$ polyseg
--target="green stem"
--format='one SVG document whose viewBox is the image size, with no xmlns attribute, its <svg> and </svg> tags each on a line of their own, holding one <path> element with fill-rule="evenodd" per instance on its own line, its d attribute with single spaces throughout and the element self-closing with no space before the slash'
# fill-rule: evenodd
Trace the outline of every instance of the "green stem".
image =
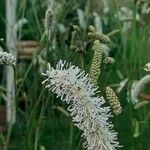
<svg viewBox="0 0 150 150">
<path fill-rule="evenodd" d="M 43 122 L 42 123 L 42 118 L 43 114 L 45 111 L 47 105 L 47 101 L 44 103 L 43 101 L 42 106 L 39 118 L 38 123 L 36 129 L 35 142 L 34 146 L 34 150 L 38 150 L 38 145 L 39 133 L 41 132 L 39 132 Z"/>
<path fill-rule="evenodd" d="M 74 131 L 73 130 L 74 127 L 72 122 L 71 121 L 70 128 L 70 139 L 69 146 L 69 150 L 72 150 L 73 140 Z"/>
<path fill-rule="evenodd" d="M 45 92 L 45 87 L 40 94 L 40 95 L 35 104 L 31 112 L 31 115 L 30 115 L 27 127 L 27 133 L 25 143 L 27 147 L 28 150 L 29 135 L 29 131 L 31 130 L 32 126 L 32 120 L 34 119 L 34 115 L 37 110 L 38 107 L 42 99 L 41 99 L 44 92 Z"/>
<path fill-rule="evenodd" d="M 42 30 L 41 29 L 39 20 L 37 15 L 34 1 L 33 0 L 31 1 L 34 15 L 37 26 L 40 34 L 40 38 L 42 35 Z"/>
<path fill-rule="evenodd" d="M 16 67 L 13 67 L 14 71 L 14 86 L 15 98 L 15 102 L 17 102 L 17 72 Z"/>
<path fill-rule="evenodd" d="M 49 57 L 49 47 L 52 42 L 49 41 L 52 41 L 51 36 L 51 30 L 49 30 L 47 36 L 46 34 L 47 40 L 46 48 L 47 46 L 46 51 L 47 55 L 45 56 L 47 56 L 46 60 L 46 64 L 47 64 Z M 52 44 L 51 47 L 52 49 Z"/>
<path fill-rule="evenodd" d="M 37 150 L 38 148 L 38 143 L 39 131 L 39 127 L 37 125 L 36 129 L 35 142 L 34 146 L 34 150 Z"/>
<path fill-rule="evenodd" d="M 141 131 L 141 135 L 143 133 L 148 123 L 149 125 L 149 122 L 148 122 L 150 119 L 150 111 L 149 111 L 144 121 L 145 122 L 144 125 L 143 129 Z"/>
<path fill-rule="evenodd" d="M 22 12 L 21 19 L 23 19 L 25 15 L 26 6 L 27 0 L 23 0 L 22 6 L 23 6 Z M 19 29 L 18 37 L 17 41 L 20 41 L 21 37 L 22 29 L 22 25 Z"/>
<path fill-rule="evenodd" d="M 79 54 L 80 56 L 79 57 L 80 61 L 80 65 L 83 70 L 84 68 L 84 58 L 83 54 Z"/>
<path fill-rule="evenodd" d="M 41 124 L 41 120 L 43 112 L 43 104 L 42 106 L 41 110 L 42 108 L 40 115 L 37 125 L 36 130 L 35 141 L 34 146 L 34 150 L 37 150 L 38 149 L 38 145 L 39 133 Z"/>
<path fill-rule="evenodd" d="M 10 141 L 11 130 L 12 130 L 12 123 L 9 123 L 9 126 L 8 126 L 8 132 L 7 132 L 6 141 L 4 145 L 4 150 L 7 150 L 8 149 L 9 141 Z M 11 117 L 12 118 L 12 117 Z M 12 120 L 12 119 L 11 119 Z"/>
<path fill-rule="evenodd" d="M 14 112 L 12 112 L 10 121 L 8 126 L 8 130 L 6 138 L 6 141 L 4 145 L 4 150 L 7 150 L 8 148 L 9 143 L 12 129 L 12 119 L 14 114 L 15 116 Z M 15 114 L 16 112 L 16 98 L 17 100 L 16 91 L 16 68 L 14 65 L 13 69 L 14 73 L 14 87 L 15 99 L 14 97 L 13 102 L 11 108 L 11 110 L 13 106 L 15 109 Z"/>
<path fill-rule="evenodd" d="M 26 72 L 25 73 L 25 74 L 21 83 L 19 87 L 18 86 L 17 95 L 18 96 L 22 86 L 23 86 L 23 84 L 31 68 L 33 64 L 33 59 L 29 66 Z"/>
</svg>

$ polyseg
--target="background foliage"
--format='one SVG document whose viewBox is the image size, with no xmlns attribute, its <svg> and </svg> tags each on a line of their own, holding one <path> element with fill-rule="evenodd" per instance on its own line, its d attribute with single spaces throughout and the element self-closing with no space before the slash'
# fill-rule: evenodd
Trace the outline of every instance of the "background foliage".
<svg viewBox="0 0 150 150">
<path fill-rule="evenodd" d="M 130 95 L 131 87 L 134 80 L 138 80 L 147 74 L 141 68 L 148 62 L 150 62 L 150 18 L 149 20 L 150 11 L 147 13 L 142 10 L 144 5 L 149 9 L 150 4 L 146 1 L 139 2 L 135 1 L 119 1 L 111 0 L 104 1 L 94 0 L 90 1 L 78 0 L 64 0 L 50 1 L 54 3 L 52 8 L 54 12 L 51 35 L 51 39 L 49 41 L 44 35 L 44 28 L 43 24 L 45 12 L 47 8 L 47 2 L 38 0 L 24 0 L 18 1 L 17 14 L 17 20 L 25 17 L 28 21 L 18 33 L 18 36 L 21 32 L 21 36 L 19 40 L 37 40 L 40 44 L 40 50 L 37 55 L 34 56 L 32 60 L 18 60 L 17 66 L 18 70 L 17 79 L 17 85 L 19 89 L 17 103 L 17 122 L 13 128 L 9 148 L 11 150 L 27 149 L 30 150 L 35 149 L 36 143 L 39 150 L 42 145 L 45 149 L 60 150 L 78 150 L 82 149 L 82 140 L 80 137 L 80 131 L 72 124 L 71 119 L 66 111 L 66 105 L 58 100 L 55 95 L 45 90 L 41 84 L 42 79 L 41 74 L 44 67 L 43 61 L 48 60 L 53 67 L 60 58 L 72 62 L 89 72 L 91 61 L 93 54 L 88 44 L 84 46 L 85 54 L 83 55 L 70 49 L 71 38 L 71 34 L 73 30 L 73 25 L 76 24 L 81 28 L 83 40 L 87 41 L 88 26 L 91 25 L 97 26 L 97 29 L 102 30 L 105 35 L 115 29 L 119 29 L 121 31 L 111 37 L 112 42 L 109 46 L 109 56 L 115 58 L 115 63 L 110 65 L 103 64 L 102 69 L 102 73 L 99 79 L 99 86 L 103 94 L 106 85 L 111 85 L 116 91 L 117 87 L 116 84 L 118 84 L 126 78 L 130 79 L 118 95 L 120 101 L 123 109 L 122 114 L 113 118 L 116 131 L 118 131 L 118 139 L 123 146 L 122 150 L 150 150 L 150 117 L 149 104 L 137 110 L 134 109 L 133 101 Z M 4 11 L 5 1 L 2 1 L 0 5 L 0 38 L 5 38 L 5 15 Z M 1 85 L 5 87 L 5 70 L 1 68 L 1 73 L 3 73 L 3 77 L 1 80 Z M 138 133 L 139 131 L 139 136 L 135 137 L 135 132 L 137 132 L 136 122 L 139 124 Z M 144 91 L 150 94 L 150 85 L 147 85 Z M 1 143 L 3 143 L 5 139 L 5 133 L 1 133 Z M 1 96 L 0 101 L 3 106 L 5 103 L 3 96 Z M 0 93 L 5 95 L 6 91 Z M 94 23 L 99 19 L 100 19 L 98 23 Z"/>
</svg>

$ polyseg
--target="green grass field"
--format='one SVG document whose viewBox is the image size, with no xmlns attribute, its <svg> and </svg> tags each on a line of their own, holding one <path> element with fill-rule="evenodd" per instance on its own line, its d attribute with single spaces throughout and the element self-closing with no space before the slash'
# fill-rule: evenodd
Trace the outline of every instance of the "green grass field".
<svg viewBox="0 0 150 150">
<path fill-rule="evenodd" d="M 90 73 L 90 69 L 94 52 L 88 34 L 90 25 L 94 26 L 97 34 L 102 34 L 109 35 L 110 32 L 117 30 L 117 32 L 110 36 L 111 42 L 107 44 L 101 42 L 103 50 L 100 70 L 102 71 L 98 79 L 98 86 L 101 91 L 101 95 L 105 96 L 105 90 L 106 86 L 110 86 L 115 92 L 122 106 L 122 112 L 118 115 L 114 115 L 109 119 L 113 122 L 115 131 L 118 132 L 118 140 L 122 147 L 116 149 L 121 150 L 150 150 L 150 79 L 144 86 L 138 97 L 138 102 L 134 103 L 135 101 L 132 95 L 132 90 L 133 84 L 141 79 L 146 75 L 150 75 L 150 71 L 148 72 L 144 71 L 145 64 L 150 63 L 150 5 L 149 1 L 128 1 L 124 2 L 117 0 L 95 0 L 91 1 L 77 0 L 51 0 L 50 8 L 54 11 L 49 21 L 50 30 L 46 36 L 44 26 L 44 19 L 48 4 L 46 0 L 24 0 L 18 1 L 16 21 L 27 18 L 27 23 L 23 24 L 17 31 L 17 42 L 24 40 L 30 40 L 38 42 L 38 53 L 27 55 L 27 58 L 21 58 L 18 54 L 16 67 L 17 73 L 16 80 L 16 122 L 12 127 L 9 141 L 7 142 L 9 125 L 5 125 L 7 129 L 5 132 L 0 132 L 0 149 L 17 150 L 83 150 L 82 143 L 86 140 L 81 137 L 82 132 L 74 125 L 67 109 L 67 104 L 56 97 L 57 96 L 43 87 L 42 82 L 45 78 L 41 75 L 45 70 L 48 61 L 54 68 L 60 59 L 68 61 L 86 71 L 86 73 Z M 6 32 L 5 1 L 0 2 L 0 37 L 5 40 L 0 42 L 0 46 L 6 51 L 5 47 L 6 39 L 5 30 Z M 1 81 L 0 82 L 0 104 L 5 107 L 7 99 L 6 78 L 6 67 L 0 66 Z M 109 56 L 115 59 L 115 63 L 105 63 L 105 59 Z M 73 38 L 74 25 L 78 25 L 80 30 Z M 118 89 L 126 78 L 127 81 L 119 92 Z M 137 108 L 137 104 L 147 101 L 145 104 Z M 109 106 L 108 101 L 105 105 Z M 72 49 L 71 46 L 77 46 Z M 18 53 L 18 46 L 16 49 Z"/>
</svg>

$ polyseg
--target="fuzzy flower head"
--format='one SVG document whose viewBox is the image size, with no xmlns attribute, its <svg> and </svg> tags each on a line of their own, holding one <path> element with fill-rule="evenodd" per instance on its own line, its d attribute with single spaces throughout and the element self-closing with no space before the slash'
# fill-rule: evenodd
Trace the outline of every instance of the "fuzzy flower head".
<svg viewBox="0 0 150 150">
<path fill-rule="evenodd" d="M 67 102 L 68 106 L 67 110 L 69 111 L 73 121 L 76 127 L 77 126 L 82 132 L 82 137 L 85 138 L 85 143 L 83 143 L 83 146 L 88 150 L 115 150 L 118 146 L 119 144 L 117 140 L 117 133 L 112 129 L 113 127 L 112 123 L 107 121 L 111 115 L 110 114 L 110 109 L 109 107 L 105 107 L 102 105 L 106 102 L 105 101 L 103 97 L 94 96 L 98 92 L 96 88 L 90 82 L 89 76 L 83 71 L 77 67 L 68 63 L 64 61 L 60 60 L 57 65 L 55 70 L 54 67 L 53 69 L 50 65 L 44 74 L 42 75 L 46 77 L 46 79 L 41 83 L 46 85 L 44 86 L 56 94 L 58 98 L 59 96 L 61 100 Z"/>
<path fill-rule="evenodd" d="M 16 59 L 12 54 L 5 52 L 1 52 L 0 50 L 0 63 L 1 65 L 5 64 L 3 65 L 8 65 L 15 66 L 15 63 Z"/>
</svg>

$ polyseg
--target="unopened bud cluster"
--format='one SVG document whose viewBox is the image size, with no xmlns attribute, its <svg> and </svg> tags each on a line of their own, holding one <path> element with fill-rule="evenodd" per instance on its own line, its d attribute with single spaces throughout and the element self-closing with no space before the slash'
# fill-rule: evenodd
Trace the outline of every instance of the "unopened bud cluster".
<svg viewBox="0 0 150 150">
<path fill-rule="evenodd" d="M 76 51 L 74 52 L 83 53 L 81 54 L 85 53 L 84 47 L 84 43 L 82 39 L 81 32 L 81 30 L 79 26 L 75 25 L 74 24 L 73 29 L 74 29 L 72 33 L 70 47 L 70 49 Z"/>
</svg>

